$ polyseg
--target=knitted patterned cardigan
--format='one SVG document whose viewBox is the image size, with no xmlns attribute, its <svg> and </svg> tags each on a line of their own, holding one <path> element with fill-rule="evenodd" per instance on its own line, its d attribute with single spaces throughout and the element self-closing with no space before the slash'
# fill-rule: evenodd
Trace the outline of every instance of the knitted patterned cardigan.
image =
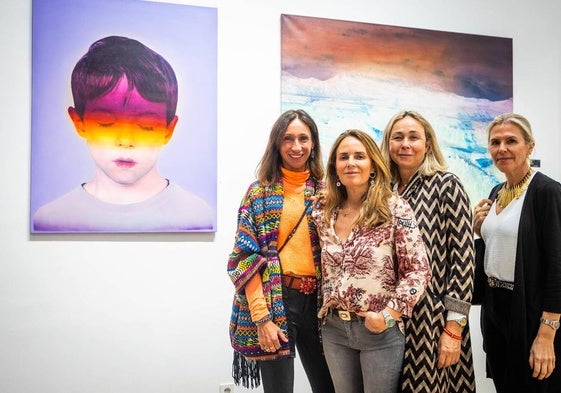
<svg viewBox="0 0 561 393">
<path fill-rule="evenodd" d="M 238 211 L 238 224 L 234 248 L 229 258 L 227 269 L 229 276 L 235 287 L 235 292 L 229 329 L 231 343 L 234 350 L 249 360 L 269 360 L 294 357 L 294 346 L 290 338 L 288 343 L 281 342 L 281 348 L 274 354 L 263 351 L 258 344 L 257 326 L 252 321 L 247 298 L 245 294 L 245 286 L 256 273 L 261 276 L 264 295 L 272 320 L 283 332 L 287 333 L 287 321 L 282 296 L 281 267 L 277 251 L 277 239 L 284 198 L 284 190 L 281 180 L 268 187 L 262 187 L 257 180 L 249 186 Z M 307 214 L 309 231 L 318 286 L 318 301 L 322 293 L 319 287 L 321 284 L 320 247 L 315 225 L 311 217 L 312 206 L 308 203 Z M 306 202 L 323 189 L 323 183 L 310 178 L 306 181 L 305 194 Z"/>
</svg>

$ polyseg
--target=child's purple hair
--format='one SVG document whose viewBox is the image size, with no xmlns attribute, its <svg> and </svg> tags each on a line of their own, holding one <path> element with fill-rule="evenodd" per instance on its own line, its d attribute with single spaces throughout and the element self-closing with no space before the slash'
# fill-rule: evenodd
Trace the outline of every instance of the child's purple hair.
<svg viewBox="0 0 561 393">
<path fill-rule="evenodd" d="M 116 86 L 123 76 L 127 78 L 130 89 L 136 88 L 140 95 L 148 101 L 166 104 L 166 115 L 168 124 L 175 115 L 177 105 L 178 89 L 176 76 L 170 64 L 160 55 L 138 41 L 120 36 L 108 36 L 93 43 L 86 54 L 78 61 L 72 73 L 71 85 L 75 108 L 78 114 L 83 118 L 86 102 L 109 93 Z"/>
</svg>

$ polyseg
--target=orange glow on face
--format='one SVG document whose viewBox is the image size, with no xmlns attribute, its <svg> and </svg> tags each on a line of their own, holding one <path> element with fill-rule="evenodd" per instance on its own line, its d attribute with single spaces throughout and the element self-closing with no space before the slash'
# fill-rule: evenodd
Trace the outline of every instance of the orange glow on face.
<svg viewBox="0 0 561 393">
<path fill-rule="evenodd" d="M 87 102 L 83 115 L 80 119 L 74 108 L 70 108 L 69 112 L 79 135 L 87 140 L 91 144 L 111 148 L 161 147 L 169 141 L 172 135 L 177 120 L 176 116 L 168 125 L 165 103 L 148 101 L 141 96 L 136 89 L 129 90 L 128 80 L 124 76 L 114 89 L 105 95 Z"/>
<path fill-rule="evenodd" d="M 132 146 L 163 146 L 169 141 L 165 118 L 152 114 L 147 113 L 136 116 L 129 116 L 117 115 L 110 112 L 97 111 L 86 114 L 83 121 L 85 132 L 83 136 L 91 143 L 113 146 L 117 145 Z"/>
</svg>

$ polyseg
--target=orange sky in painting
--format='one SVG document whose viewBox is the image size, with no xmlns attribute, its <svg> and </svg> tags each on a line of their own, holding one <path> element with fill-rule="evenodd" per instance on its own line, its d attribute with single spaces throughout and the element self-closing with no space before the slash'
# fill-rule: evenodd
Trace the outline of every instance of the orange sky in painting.
<svg viewBox="0 0 561 393">
<path fill-rule="evenodd" d="M 512 39 L 381 25 L 287 15 L 282 16 L 282 69 L 296 77 L 305 78 L 312 77 L 323 80 L 328 79 L 341 72 L 352 72 L 380 78 L 405 80 L 409 83 L 418 84 L 468 97 L 487 98 L 494 100 L 512 97 Z"/>
</svg>

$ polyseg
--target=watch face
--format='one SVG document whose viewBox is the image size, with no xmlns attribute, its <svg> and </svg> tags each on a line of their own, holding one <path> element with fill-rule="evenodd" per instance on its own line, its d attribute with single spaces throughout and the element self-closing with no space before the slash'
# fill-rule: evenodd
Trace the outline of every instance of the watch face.
<svg viewBox="0 0 561 393">
<path fill-rule="evenodd" d="M 458 320 L 458 323 L 461 325 L 459 326 L 465 327 L 467 324 L 467 319 L 466 317 L 462 317 L 462 318 Z"/>
<path fill-rule="evenodd" d="M 396 323 L 394 318 L 392 317 L 390 313 L 385 310 L 382 310 L 382 314 L 383 316 L 387 327 L 390 328 L 394 326 L 395 326 Z"/>
<path fill-rule="evenodd" d="M 540 322 L 549 326 L 556 330 L 560 328 L 561 323 L 559 321 L 544 319 L 546 318 L 541 317 L 540 320 Z"/>
</svg>

